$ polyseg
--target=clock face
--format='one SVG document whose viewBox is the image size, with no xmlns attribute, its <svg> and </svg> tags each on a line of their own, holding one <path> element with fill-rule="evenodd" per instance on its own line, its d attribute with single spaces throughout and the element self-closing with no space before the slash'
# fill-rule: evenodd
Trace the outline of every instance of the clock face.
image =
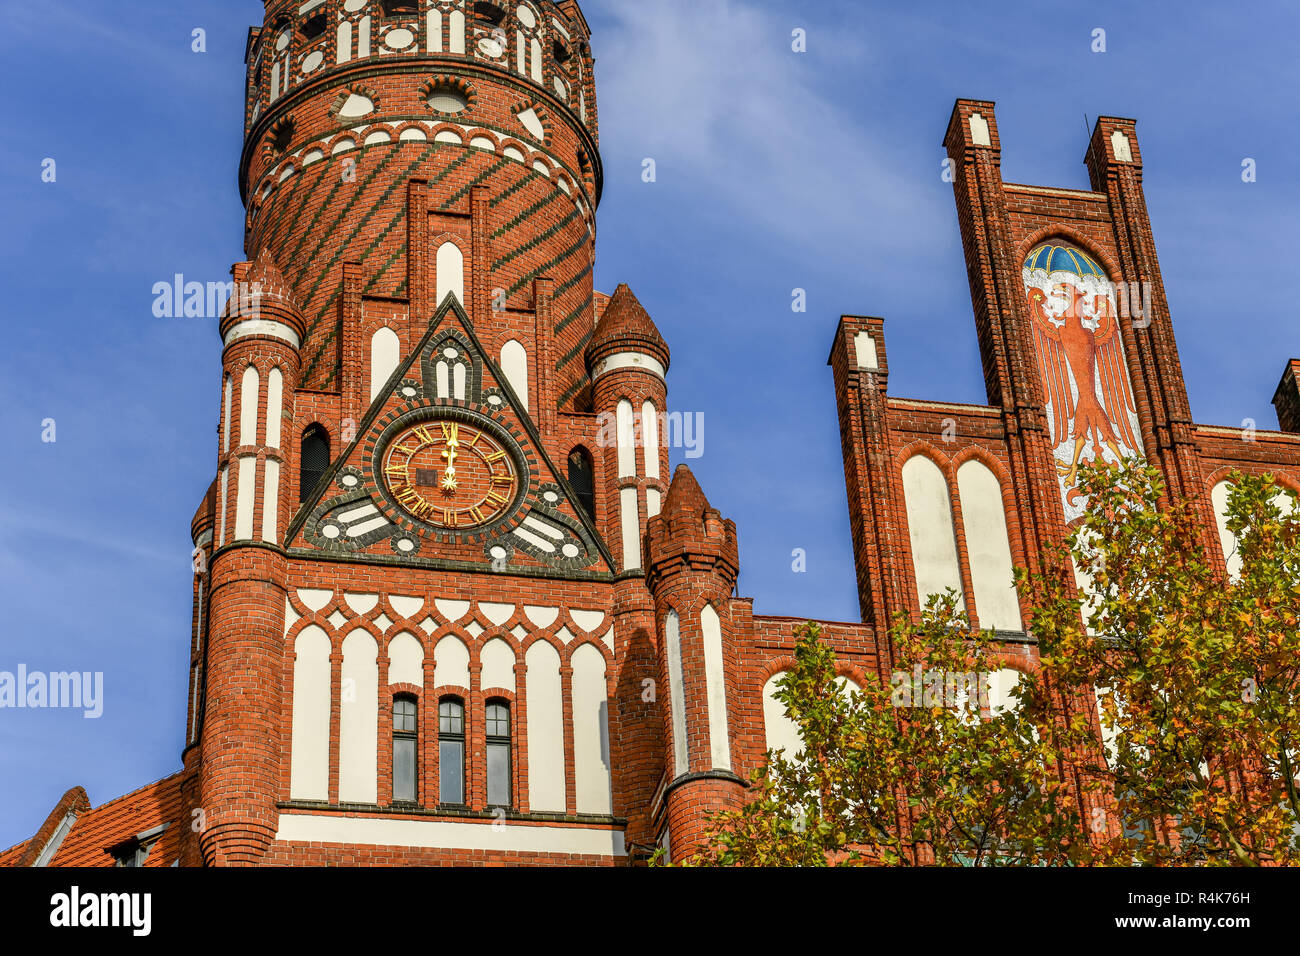
<svg viewBox="0 0 1300 956">
<path fill-rule="evenodd" d="M 471 530 L 496 520 L 514 501 L 520 486 L 515 460 L 489 431 L 458 421 L 442 419 L 427 421 L 404 430 L 388 445 L 383 461 L 383 478 L 390 495 L 406 512 L 423 523 L 447 530 Z"/>
</svg>

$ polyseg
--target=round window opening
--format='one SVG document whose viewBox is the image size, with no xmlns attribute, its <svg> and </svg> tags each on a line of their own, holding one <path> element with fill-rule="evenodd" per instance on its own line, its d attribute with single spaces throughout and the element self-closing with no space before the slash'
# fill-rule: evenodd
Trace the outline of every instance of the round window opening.
<svg viewBox="0 0 1300 956">
<path fill-rule="evenodd" d="M 468 100 L 464 93 L 454 87 L 446 86 L 441 86 L 433 89 L 429 96 L 427 101 L 430 107 L 436 111 L 443 113 L 453 114 L 462 112 L 468 108 Z"/>
</svg>

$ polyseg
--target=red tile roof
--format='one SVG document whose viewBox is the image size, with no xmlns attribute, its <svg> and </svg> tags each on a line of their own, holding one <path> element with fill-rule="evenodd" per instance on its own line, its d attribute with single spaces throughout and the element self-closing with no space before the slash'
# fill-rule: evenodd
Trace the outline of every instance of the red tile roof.
<svg viewBox="0 0 1300 956">
<path fill-rule="evenodd" d="M 24 841 L 14 846 L 0 852 L 0 867 L 11 867 L 15 865 L 30 841 Z"/>
<path fill-rule="evenodd" d="M 620 351 L 640 351 L 653 355 L 666 370 L 670 360 L 670 352 L 657 327 L 628 285 L 620 284 L 602 311 L 586 350 L 587 362 L 592 365 L 609 354 Z"/>
<path fill-rule="evenodd" d="M 182 805 L 180 787 L 184 774 L 178 773 L 97 807 L 90 809 L 84 790 L 78 787 L 66 793 L 34 838 L 0 852 L 0 867 L 31 866 L 68 812 L 76 813 L 75 822 L 50 862 L 52 866 L 112 867 L 115 861 L 109 850 L 159 826 L 166 827 L 151 848 L 144 865 L 158 867 L 170 866 L 179 858 L 181 838 L 190 821 L 181 819 Z"/>
<path fill-rule="evenodd" d="M 180 820 L 182 807 L 180 790 L 183 774 L 178 773 L 93 809 L 80 816 L 52 861 L 54 866 L 111 866 L 115 862 L 107 850 L 142 833 L 167 823 L 166 828 L 151 849 L 145 862 L 145 866 L 170 866 L 179 858 L 182 826 L 189 827 L 189 821 Z"/>
</svg>

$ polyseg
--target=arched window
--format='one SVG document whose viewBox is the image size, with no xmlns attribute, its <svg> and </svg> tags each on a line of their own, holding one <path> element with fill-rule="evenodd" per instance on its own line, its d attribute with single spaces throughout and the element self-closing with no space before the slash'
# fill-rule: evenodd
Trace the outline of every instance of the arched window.
<svg viewBox="0 0 1300 956">
<path fill-rule="evenodd" d="M 465 801 L 465 728 L 463 703 L 457 698 L 445 697 L 439 703 L 439 803 L 450 805 L 463 805 Z"/>
<path fill-rule="evenodd" d="M 301 446 L 300 467 L 300 502 L 305 502 L 330 466 L 330 446 L 328 434 L 322 426 L 314 425 L 304 433 Z"/>
<path fill-rule="evenodd" d="M 328 25 L 328 20 L 325 13 L 322 13 L 309 17 L 302 22 L 299 29 L 302 39 L 307 42 L 312 42 L 323 35 Z"/>
<path fill-rule="evenodd" d="M 393 801 L 412 802 L 417 801 L 418 730 L 418 702 L 410 695 L 399 695 L 393 699 Z"/>
<path fill-rule="evenodd" d="M 487 702 L 486 712 L 487 786 L 487 802 L 489 806 L 508 807 L 512 805 L 510 704 L 506 701 L 498 699 Z"/>
<path fill-rule="evenodd" d="M 580 506 L 594 520 L 595 518 L 594 468 L 590 453 L 580 445 L 571 452 L 568 461 L 568 471 L 567 478 Z"/>
</svg>

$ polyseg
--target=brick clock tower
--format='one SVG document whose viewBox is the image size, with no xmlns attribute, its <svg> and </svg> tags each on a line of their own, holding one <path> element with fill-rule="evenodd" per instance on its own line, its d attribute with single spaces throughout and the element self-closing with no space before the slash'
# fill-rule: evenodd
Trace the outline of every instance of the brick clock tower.
<svg viewBox="0 0 1300 956">
<path fill-rule="evenodd" d="M 641 570 L 643 533 L 667 494 L 667 455 L 658 441 L 640 441 L 639 420 L 656 421 L 665 404 L 669 349 L 627 287 L 606 298 L 593 292 L 594 217 L 603 185 L 588 27 L 575 1 L 267 0 L 265 25 L 249 33 L 245 147 L 239 164 L 249 262 L 234 266 L 237 289 L 251 288 L 256 309 L 229 307 L 220 327 L 224 351 L 216 481 L 193 524 L 207 573 L 199 575 L 183 805 L 200 823 L 182 855 L 194 864 L 522 861 L 621 863 L 659 839 L 647 798 L 659 780 L 655 602 Z"/>
<path fill-rule="evenodd" d="M 710 812 L 737 805 L 768 748 L 798 748 L 797 730 L 773 696 L 800 620 L 754 614 L 751 599 L 737 596 L 738 534 L 683 465 L 670 475 L 664 422 L 670 349 L 627 285 L 607 297 L 593 290 L 595 216 L 603 181 L 589 29 L 575 0 L 267 0 L 265 25 L 250 32 L 241 181 L 247 261 L 233 266 L 236 294 L 219 323 L 223 361 L 213 481 L 193 521 L 196 567 L 187 737 L 181 772 L 96 808 L 79 787 L 66 794 L 31 840 L 0 853 L 0 865 L 629 864 L 662 847 L 678 859 L 696 846 Z M 1266 471 L 1300 488 L 1300 361 L 1290 360 L 1276 394 L 1280 432 L 1193 424 L 1142 190 L 1143 167 L 1133 120 L 1101 118 L 1086 151 L 1089 191 L 1003 183 L 993 103 L 958 100 L 946 136 L 989 404 L 963 405 L 890 396 L 884 319 L 843 316 L 831 352 L 863 621 L 821 624 L 849 687 L 891 674 L 890 620 L 952 587 L 977 625 L 997 631 L 1003 663 L 990 692 L 1001 699 L 1038 658 L 1012 578 L 1084 513 L 1074 479 L 1080 462 L 1139 455 L 1161 466 L 1172 494 L 1197 501 L 1231 571 L 1233 542 L 1222 518 L 1231 470 Z"/>
</svg>

